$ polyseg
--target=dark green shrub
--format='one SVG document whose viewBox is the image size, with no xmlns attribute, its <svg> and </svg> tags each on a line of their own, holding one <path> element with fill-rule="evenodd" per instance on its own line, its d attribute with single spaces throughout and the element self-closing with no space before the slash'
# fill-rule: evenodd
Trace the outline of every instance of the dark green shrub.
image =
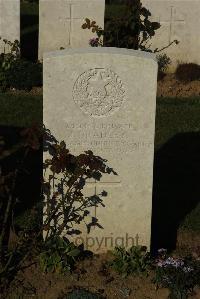
<svg viewBox="0 0 200 299">
<path fill-rule="evenodd" d="M 85 223 L 89 234 L 91 227 L 95 226 L 100 228 L 102 227 L 97 218 L 91 215 L 91 208 L 100 206 L 105 207 L 103 200 L 107 195 L 107 192 L 104 190 L 100 193 L 89 196 L 85 196 L 83 191 L 86 184 L 89 179 L 94 179 L 100 181 L 103 174 L 118 175 L 115 171 L 106 164 L 107 160 L 103 159 L 99 156 L 95 156 L 92 151 L 87 151 L 77 156 L 72 155 L 66 147 L 66 143 L 64 141 L 58 142 L 48 129 L 45 129 L 44 140 L 44 152 L 48 151 L 50 158 L 45 160 L 43 164 L 44 174 L 43 190 L 44 200 L 44 229 L 46 234 L 45 238 L 61 235 L 77 235 L 81 234 L 81 230 L 74 228 L 81 223 Z M 45 176 L 45 172 L 50 175 Z M 64 218 L 60 216 L 64 214 Z"/>
<path fill-rule="evenodd" d="M 160 54 L 155 58 L 157 58 L 159 70 L 165 72 L 167 69 L 169 65 L 170 63 L 171 65 L 171 61 L 170 57 L 169 57 L 165 54 Z"/>
<path fill-rule="evenodd" d="M 8 87 L 7 72 L 8 71 L 3 70 L 0 66 L 0 91 L 4 92 Z"/>
<path fill-rule="evenodd" d="M 148 269 L 150 268 L 151 262 L 150 255 L 147 251 L 147 248 L 144 246 L 132 246 L 130 249 L 126 250 L 125 248 L 121 247 L 116 247 L 113 252 L 114 258 L 114 259 L 110 264 L 113 269 L 122 275 L 122 277 L 125 277 L 131 274 L 148 274 Z"/>
<path fill-rule="evenodd" d="M 13 43 L 5 39 L 2 39 L 0 36 L 1 43 L 2 41 L 3 53 L 0 54 L 0 91 L 5 91 L 9 86 L 8 77 L 11 69 L 16 60 L 18 60 L 20 57 L 20 44 L 18 40 L 15 40 Z M 6 52 L 6 48 L 7 50 L 9 46 L 9 50 L 10 49 L 8 53 Z"/>
<path fill-rule="evenodd" d="M 165 54 L 160 54 L 156 56 L 158 63 L 158 80 L 162 80 L 165 77 L 166 73 L 166 72 L 168 68 L 171 63 L 171 61 L 170 57 L 169 57 Z"/>
<path fill-rule="evenodd" d="M 143 6 L 140 0 L 135 0 L 131 1 L 127 1 L 127 13 L 124 17 L 118 18 L 113 18 L 109 20 L 105 23 L 105 27 L 104 42 L 106 46 L 133 49 L 138 50 L 136 49 L 147 50 L 147 42 L 155 35 L 155 31 L 160 28 L 160 24 L 157 22 L 153 22 L 149 20 L 151 15 L 150 11 Z"/>
<path fill-rule="evenodd" d="M 44 247 L 43 251 L 39 254 L 40 265 L 43 272 L 50 272 L 63 273 L 63 274 L 71 271 L 74 266 L 76 259 L 80 254 L 80 250 L 72 243 L 67 240 L 66 238 L 62 238 L 57 236 L 57 237 L 50 238 L 44 242 Z"/>
<path fill-rule="evenodd" d="M 13 220 L 13 225 L 15 229 L 15 230 L 18 234 L 22 231 L 28 234 L 29 233 L 34 232 L 38 232 L 42 225 L 42 207 L 43 207 L 41 202 L 39 202 L 31 209 L 26 209 L 24 212 L 17 216 Z"/>
<path fill-rule="evenodd" d="M 127 11 L 126 15 L 118 18 L 112 18 L 108 20 L 105 24 L 105 30 L 98 26 L 95 21 L 91 21 L 88 19 L 86 19 L 86 23 L 81 27 L 84 29 L 92 29 L 92 32 L 96 32 L 99 40 L 99 45 L 103 45 L 109 47 L 115 47 L 122 48 L 148 50 L 147 43 L 155 34 L 155 31 L 160 28 L 160 24 L 157 22 L 152 22 L 148 19 L 151 15 L 150 11 L 143 6 L 140 0 L 134 0 L 127 4 Z M 104 37 L 104 41 L 102 42 L 101 38 L 102 34 Z M 88 42 L 93 46 L 93 41 Z"/>
<path fill-rule="evenodd" d="M 174 40 L 160 49 L 157 48 L 153 50 L 149 48 L 152 46 L 149 43 L 151 39 L 155 34 L 157 30 L 161 27 L 160 23 L 150 21 L 151 13 L 148 9 L 143 6 L 140 0 L 129 0 L 125 2 L 126 12 L 122 16 L 116 17 L 112 17 L 106 20 L 104 29 L 97 25 L 96 21 L 86 18 L 82 28 L 92 30 L 93 33 L 96 33 L 97 37 L 91 38 L 88 43 L 93 47 L 103 46 L 112 47 L 125 48 L 150 52 L 156 53 L 160 52 L 174 44 L 180 43 L 176 40 Z"/>
<path fill-rule="evenodd" d="M 42 86 L 42 64 L 38 63 L 34 63 L 26 60 L 16 59 L 8 69 L 4 69 L 0 67 L 0 91 L 4 91 L 9 88 L 13 88 L 21 90 L 23 89 L 26 90 L 31 90 L 32 88 L 33 87 L 38 86 Z"/>
<path fill-rule="evenodd" d="M 200 65 L 193 63 L 185 63 L 183 64 L 179 64 L 177 67 L 175 74 L 177 79 L 181 81 L 188 82 L 196 80 L 200 80 Z"/>
<path fill-rule="evenodd" d="M 32 87 L 37 86 L 42 86 L 42 64 L 40 63 L 35 63 L 25 60 L 18 59 L 15 62 L 12 66 L 12 67 L 7 74 L 8 82 L 9 87 L 17 89 L 31 90 Z"/>
<path fill-rule="evenodd" d="M 20 45 L 18 40 L 14 41 L 13 43 L 5 39 L 1 41 L 3 42 L 5 48 L 9 46 L 10 51 L 0 54 L 0 91 L 4 91 L 9 88 L 21 89 L 30 90 L 33 86 L 42 86 L 42 64 L 38 63 L 34 63 L 24 59 L 20 59 Z"/>
</svg>

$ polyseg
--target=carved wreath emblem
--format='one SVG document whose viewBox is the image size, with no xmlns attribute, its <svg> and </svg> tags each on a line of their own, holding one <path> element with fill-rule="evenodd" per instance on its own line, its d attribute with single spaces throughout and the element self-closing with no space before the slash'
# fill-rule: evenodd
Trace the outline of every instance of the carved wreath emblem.
<svg viewBox="0 0 200 299">
<path fill-rule="evenodd" d="M 85 72 L 78 77 L 74 85 L 73 90 L 73 98 L 76 103 L 85 113 L 90 115 L 94 117 L 98 117 L 110 115 L 120 108 L 124 100 L 124 96 L 125 92 L 122 82 L 117 74 L 115 74 L 112 70 L 108 69 L 98 68 L 100 69 L 94 68 L 96 69 L 91 69 Z"/>
</svg>

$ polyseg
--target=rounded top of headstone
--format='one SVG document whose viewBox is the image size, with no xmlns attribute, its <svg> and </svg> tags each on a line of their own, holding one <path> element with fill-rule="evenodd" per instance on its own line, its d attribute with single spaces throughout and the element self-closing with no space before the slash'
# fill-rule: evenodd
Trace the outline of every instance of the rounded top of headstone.
<svg viewBox="0 0 200 299">
<path fill-rule="evenodd" d="M 44 53 L 44 59 L 49 58 L 57 57 L 61 56 L 72 55 L 81 54 L 79 55 L 90 54 L 106 54 L 111 55 L 109 54 L 118 55 L 123 55 L 132 56 L 140 58 L 147 59 L 154 61 L 157 63 L 156 55 L 155 54 L 139 50 L 135 50 L 122 48 L 108 47 L 92 47 L 88 48 L 79 48 L 73 49 L 71 48 L 67 49 Z"/>
</svg>

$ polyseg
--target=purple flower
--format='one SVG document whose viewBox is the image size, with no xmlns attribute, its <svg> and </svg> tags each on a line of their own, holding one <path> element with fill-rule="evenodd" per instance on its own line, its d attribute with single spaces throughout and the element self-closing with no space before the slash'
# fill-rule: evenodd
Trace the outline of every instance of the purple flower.
<svg viewBox="0 0 200 299">
<path fill-rule="evenodd" d="M 89 45 L 91 45 L 93 47 L 98 47 L 99 43 L 99 38 L 98 37 L 96 38 L 91 38 L 89 41 Z"/>
<path fill-rule="evenodd" d="M 184 261 L 180 259 L 177 259 L 170 257 L 165 261 L 166 265 L 172 266 L 176 268 L 182 267 L 184 265 Z"/>
<path fill-rule="evenodd" d="M 161 260 L 159 259 L 157 263 L 157 266 L 160 267 L 166 267 L 171 266 L 177 268 L 184 266 L 184 261 L 180 259 L 176 259 L 172 257 L 169 257 L 165 260 Z"/>
</svg>

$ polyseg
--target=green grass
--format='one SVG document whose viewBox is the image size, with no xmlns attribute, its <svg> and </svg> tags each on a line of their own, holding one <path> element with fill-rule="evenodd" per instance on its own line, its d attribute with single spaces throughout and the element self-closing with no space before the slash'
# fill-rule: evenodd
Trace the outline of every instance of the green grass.
<svg viewBox="0 0 200 299">
<path fill-rule="evenodd" d="M 25 127 L 30 126 L 37 123 L 42 125 L 42 117 L 43 119 L 42 112 L 43 114 L 42 109 L 43 109 L 42 104 L 42 96 L 35 96 L 20 94 L 22 95 L 17 95 L 5 93 L 0 93 L 0 126 L 8 126 Z"/>
<path fill-rule="evenodd" d="M 171 138 L 175 135 L 179 133 L 194 132 L 200 132 L 200 97 L 193 97 L 189 98 L 157 98 L 156 124 L 155 145 L 157 149 L 165 143 Z"/>
</svg>

